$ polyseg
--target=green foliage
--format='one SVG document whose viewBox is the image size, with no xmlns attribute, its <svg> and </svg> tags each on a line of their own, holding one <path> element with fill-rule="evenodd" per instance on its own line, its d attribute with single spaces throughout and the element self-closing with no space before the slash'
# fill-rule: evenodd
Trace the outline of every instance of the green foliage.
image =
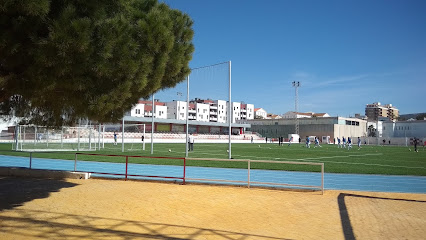
<svg viewBox="0 0 426 240">
<path fill-rule="evenodd" d="M 13 115 L 26 118 L 43 125 L 54 125 L 73 124 L 77 118 L 86 118 L 101 122 L 116 122 L 141 98 L 147 98 L 158 90 L 171 87 L 184 80 L 190 71 L 189 65 L 194 49 L 192 42 L 193 35 L 192 22 L 189 16 L 154 0 L 7 0 L 0 2 L 0 28 L 3 32 L 0 36 L 0 115 Z"/>
</svg>

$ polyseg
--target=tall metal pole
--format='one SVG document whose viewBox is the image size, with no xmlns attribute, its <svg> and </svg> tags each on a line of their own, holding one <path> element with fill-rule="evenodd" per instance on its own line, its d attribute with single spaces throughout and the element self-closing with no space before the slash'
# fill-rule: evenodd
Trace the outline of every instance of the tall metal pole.
<svg viewBox="0 0 426 240">
<path fill-rule="evenodd" d="M 151 154 L 153 154 L 153 141 L 154 125 L 155 107 L 154 98 L 154 94 L 152 94 L 152 118 L 151 133 Z"/>
<path fill-rule="evenodd" d="M 295 132 L 300 138 L 299 131 L 299 120 L 297 116 L 298 110 L 298 89 L 300 86 L 301 85 L 299 81 L 293 81 L 292 84 L 293 87 L 295 87 L 295 112 L 296 116 L 295 123 Z"/>
<path fill-rule="evenodd" d="M 188 136 L 189 130 L 188 132 L 189 124 L 189 120 L 188 122 L 189 114 L 189 74 L 187 77 L 187 92 L 186 109 L 186 140 L 185 138 L 186 145 L 185 156 L 188 157 L 188 138 L 189 140 Z"/>
<path fill-rule="evenodd" d="M 124 152 L 124 117 L 123 115 L 122 124 L 122 152 Z"/>
<path fill-rule="evenodd" d="M 231 124 L 233 120 L 232 118 L 232 114 L 231 109 L 232 111 L 231 91 L 231 61 L 229 61 L 229 106 L 228 110 L 229 114 L 228 113 L 229 125 L 229 145 L 228 150 L 229 148 L 228 155 L 228 156 L 230 160 L 232 155 L 231 152 L 231 137 L 232 129 Z"/>
</svg>

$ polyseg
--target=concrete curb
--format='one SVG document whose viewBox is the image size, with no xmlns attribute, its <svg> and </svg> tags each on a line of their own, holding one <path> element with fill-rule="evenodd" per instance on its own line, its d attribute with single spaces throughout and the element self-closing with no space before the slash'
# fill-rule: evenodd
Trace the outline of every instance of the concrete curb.
<svg viewBox="0 0 426 240">
<path fill-rule="evenodd" d="M 27 177 L 41 178 L 60 179 L 68 178 L 73 179 L 89 179 L 91 175 L 90 173 L 82 172 L 74 172 L 55 170 L 50 170 L 32 169 L 16 167 L 0 167 L 0 176 L 4 176 Z"/>
</svg>

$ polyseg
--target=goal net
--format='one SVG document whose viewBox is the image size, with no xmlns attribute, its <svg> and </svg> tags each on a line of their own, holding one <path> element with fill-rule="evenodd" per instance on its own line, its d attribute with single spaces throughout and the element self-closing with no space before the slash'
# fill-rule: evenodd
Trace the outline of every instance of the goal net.
<svg viewBox="0 0 426 240">
<path fill-rule="evenodd" d="M 150 136 L 150 134 L 146 134 L 147 129 L 145 124 L 130 124 L 124 123 L 126 124 L 106 125 L 105 128 L 105 140 L 106 144 L 105 148 L 112 150 L 122 151 L 120 150 L 129 151 L 138 151 L 145 150 L 145 143 Z"/>
<path fill-rule="evenodd" d="M 97 126 L 72 127 L 66 126 L 55 128 L 42 126 L 26 125 L 18 125 L 15 129 L 15 138 L 13 144 L 13 149 L 17 151 L 88 151 L 95 150 L 103 145 L 103 136 L 101 128 Z"/>
</svg>

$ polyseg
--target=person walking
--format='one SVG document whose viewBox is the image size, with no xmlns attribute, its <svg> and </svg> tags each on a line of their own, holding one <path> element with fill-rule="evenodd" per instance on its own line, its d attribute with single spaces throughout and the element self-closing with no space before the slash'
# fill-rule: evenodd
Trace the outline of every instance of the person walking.
<svg viewBox="0 0 426 240">
<path fill-rule="evenodd" d="M 318 147 L 316 146 L 321 147 L 323 146 L 320 146 L 319 141 L 319 140 L 316 136 L 315 138 L 315 144 L 314 148 Z"/>
<path fill-rule="evenodd" d="M 293 138 L 292 136 L 289 140 L 289 142 L 288 146 L 290 146 L 293 140 Z"/>
</svg>

